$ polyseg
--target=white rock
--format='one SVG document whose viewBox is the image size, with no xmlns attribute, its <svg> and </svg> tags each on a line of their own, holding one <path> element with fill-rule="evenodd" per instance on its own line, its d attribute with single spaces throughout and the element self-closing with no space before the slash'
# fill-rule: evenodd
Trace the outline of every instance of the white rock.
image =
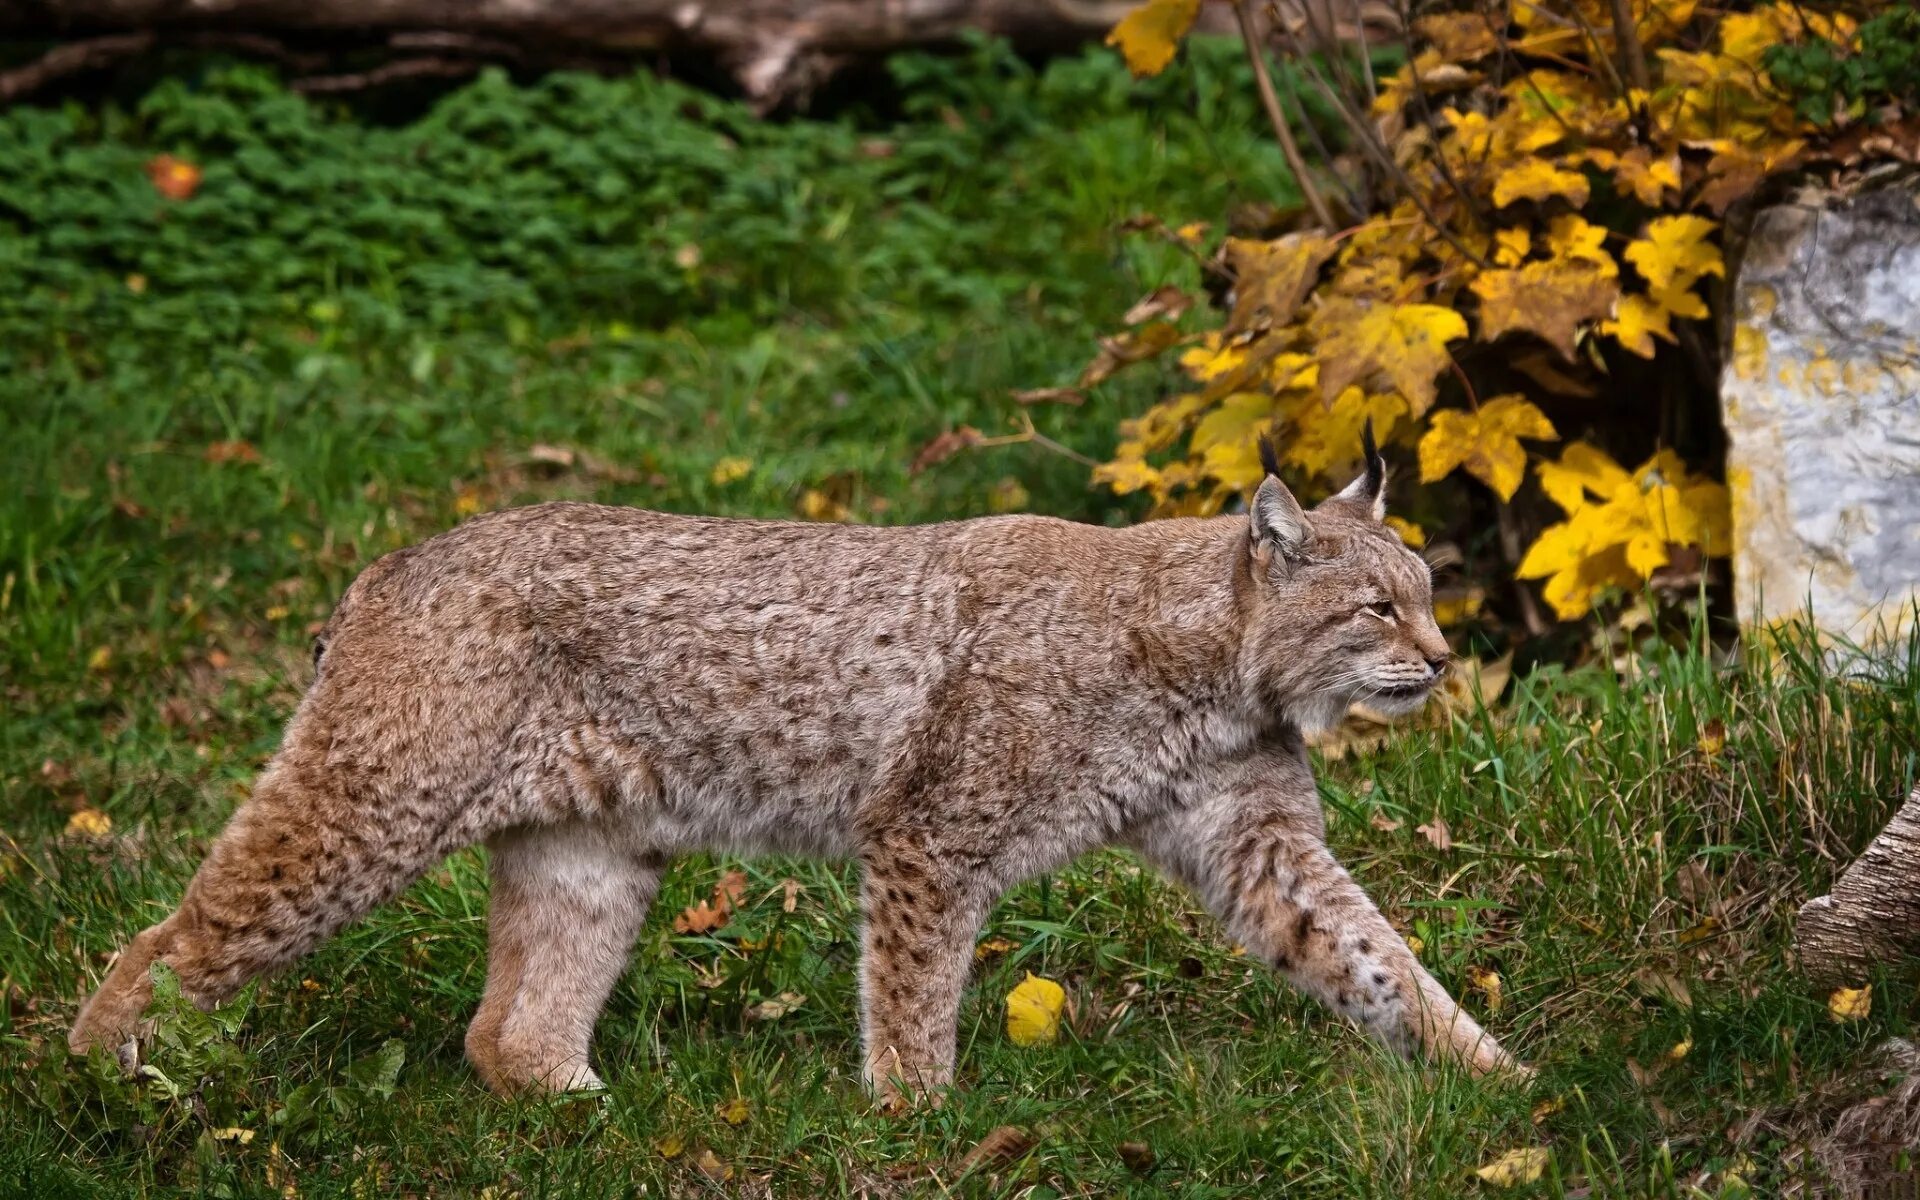
<svg viewBox="0 0 1920 1200">
<path fill-rule="evenodd" d="M 1872 191 L 1850 200 L 1809 200 L 1760 212 L 1734 281 L 1732 337 L 1722 381 L 1723 416 L 1729 437 L 1728 480 L 1732 501 L 1735 587 L 1742 619 L 1763 624 L 1811 611 L 1820 630 L 1863 645 L 1902 634 L 1915 623 L 1914 603 L 1920 596 L 1920 193 L 1905 185 Z"/>
</svg>

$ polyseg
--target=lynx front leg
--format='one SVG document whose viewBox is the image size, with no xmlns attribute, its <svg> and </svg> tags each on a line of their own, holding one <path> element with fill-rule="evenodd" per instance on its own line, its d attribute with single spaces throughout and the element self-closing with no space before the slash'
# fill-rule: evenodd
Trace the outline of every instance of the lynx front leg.
<svg viewBox="0 0 1920 1200">
<path fill-rule="evenodd" d="M 1137 843 L 1150 859 L 1196 890 L 1227 927 L 1230 935 L 1311 995 L 1362 1026 L 1378 1040 L 1404 1053 L 1416 1049 L 1458 1062 L 1477 1074 L 1522 1069 L 1426 972 L 1407 945 L 1296 812 L 1246 813 L 1244 796 L 1150 829 Z"/>
<path fill-rule="evenodd" d="M 881 1106 L 892 1111 L 953 1082 L 959 1001 L 972 964 L 974 944 L 993 897 L 983 879 L 960 872 L 926 853 L 914 840 L 880 838 L 862 855 L 865 872 L 862 893 L 864 920 L 861 987 L 865 1079 Z"/>
</svg>

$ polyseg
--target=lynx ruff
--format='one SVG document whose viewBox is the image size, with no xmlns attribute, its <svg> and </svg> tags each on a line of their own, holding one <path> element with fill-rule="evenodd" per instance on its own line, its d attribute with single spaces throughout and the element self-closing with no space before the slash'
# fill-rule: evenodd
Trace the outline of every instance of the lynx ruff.
<svg viewBox="0 0 1920 1200">
<path fill-rule="evenodd" d="M 864 1078 L 890 1108 L 953 1082 L 958 1005 L 980 927 L 1004 890 L 1099 846 L 1122 844 L 1194 890 L 1249 951 L 1392 1048 L 1425 1051 L 1478 1072 L 1521 1069 L 1446 993 L 1330 853 L 1302 733 L 1337 721 L 1356 698 L 1393 713 L 1417 709 L 1446 666 L 1449 650 L 1432 616 L 1429 570 L 1383 523 L 1384 465 L 1369 445 L 1364 476 L 1307 512 L 1269 469 L 1246 514 L 1099 528 L 1022 514 L 903 529 L 730 520 L 560 502 L 489 514 L 373 563 L 350 587 L 315 644 L 317 672 L 276 754 L 193 878 L 176 913 L 133 938 L 75 1021 L 69 1045 L 136 1059 L 155 961 L 168 963 L 197 1004 L 217 1005 L 255 977 L 293 962 L 461 848 L 484 842 L 492 871 L 487 983 L 464 1045 L 480 1077 L 497 1090 L 594 1088 L 589 1039 L 671 858 L 694 850 L 857 857 L 863 869 L 861 990 Z"/>
</svg>

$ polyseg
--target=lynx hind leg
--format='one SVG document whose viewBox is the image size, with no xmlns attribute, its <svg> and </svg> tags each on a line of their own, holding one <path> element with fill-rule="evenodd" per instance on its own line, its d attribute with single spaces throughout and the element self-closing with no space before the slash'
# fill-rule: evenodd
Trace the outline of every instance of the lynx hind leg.
<svg viewBox="0 0 1920 1200">
<path fill-rule="evenodd" d="M 516 830 L 490 840 L 491 876 L 488 977 L 484 997 L 465 1039 L 468 1057 L 485 1082 L 497 1092 L 591 1090 L 602 1085 L 587 1061 L 592 1032 L 599 1013 L 624 970 L 668 860 L 664 855 L 623 843 L 617 830 L 578 820 L 562 826 Z"/>
<path fill-rule="evenodd" d="M 896 1112 L 923 1098 L 937 1102 L 938 1091 L 953 1082 L 960 999 L 973 961 L 973 947 L 996 892 L 979 873 L 960 872 L 907 841 L 881 838 L 863 856 L 861 993 L 864 1077 L 880 1108 Z"/>
<path fill-rule="evenodd" d="M 1141 845 L 1145 854 L 1197 890 L 1222 920 L 1231 936 L 1307 993 L 1358 1024 L 1375 1039 L 1405 1054 L 1416 1049 L 1461 1064 L 1476 1075 L 1498 1072 L 1527 1073 L 1443 989 L 1319 839 L 1285 822 L 1255 825 L 1220 837 L 1193 830 L 1162 830 Z"/>
<path fill-rule="evenodd" d="M 70 1049 L 81 1054 L 98 1045 L 116 1052 L 130 1067 L 133 1042 L 152 994 L 150 967 L 158 959 L 178 973 L 184 995 L 206 1008 L 228 999 L 252 979 L 300 959 L 341 928 L 404 889 L 451 850 L 445 822 L 434 822 L 402 804 L 396 819 L 378 820 L 317 759 L 295 748 L 268 767 L 195 874 L 176 913 L 137 935 L 121 954 L 92 998 L 83 1006 L 69 1035 Z"/>
</svg>

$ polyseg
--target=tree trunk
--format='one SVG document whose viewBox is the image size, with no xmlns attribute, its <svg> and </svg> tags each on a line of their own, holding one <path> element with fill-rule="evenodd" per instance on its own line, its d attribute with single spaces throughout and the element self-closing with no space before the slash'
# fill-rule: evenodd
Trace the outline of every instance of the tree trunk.
<svg viewBox="0 0 1920 1200">
<path fill-rule="evenodd" d="M 1857 986 L 1868 981 L 1875 969 L 1899 964 L 1903 960 L 1920 957 L 1920 790 L 1917 786 L 1900 811 L 1851 866 L 1835 881 L 1831 894 L 1811 900 L 1799 910 L 1795 941 L 1804 973 L 1817 985 L 1830 987 Z"/>
<path fill-rule="evenodd" d="M 128 34 L 202 38 L 212 35 L 373 35 L 401 52 L 433 51 L 430 57 L 411 58 L 416 73 L 436 73 L 427 64 L 457 64 L 467 59 L 596 53 L 618 55 L 688 53 L 712 55 L 726 65 L 750 98 L 764 107 L 805 94 L 845 61 L 911 47 L 949 42 L 969 28 L 1005 37 L 1022 50 L 1061 49 L 1104 34 L 1136 0 L 191 0 L 0 0 L 0 37 L 92 39 L 57 48 L 55 66 L 98 66 L 101 54 L 75 48 L 96 45 L 109 57 L 131 53 Z M 0 75 L 0 102 L 17 96 L 52 77 L 43 61 Z"/>
</svg>

